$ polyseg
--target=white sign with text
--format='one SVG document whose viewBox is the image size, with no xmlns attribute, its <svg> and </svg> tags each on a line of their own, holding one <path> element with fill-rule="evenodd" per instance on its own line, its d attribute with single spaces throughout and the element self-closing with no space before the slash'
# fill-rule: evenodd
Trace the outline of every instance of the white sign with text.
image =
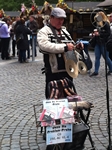
<svg viewBox="0 0 112 150">
<path fill-rule="evenodd" d="M 46 127 L 46 145 L 49 145 L 61 143 L 65 143 L 72 142 L 72 124 L 67 124 L 63 125 L 59 125 L 51 126 Z"/>
</svg>

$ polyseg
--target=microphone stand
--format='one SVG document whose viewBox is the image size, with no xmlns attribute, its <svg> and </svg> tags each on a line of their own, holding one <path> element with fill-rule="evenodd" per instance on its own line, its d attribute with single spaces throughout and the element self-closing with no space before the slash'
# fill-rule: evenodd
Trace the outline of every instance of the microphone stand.
<svg viewBox="0 0 112 150">
<path fill-rule="evenodd" d="M 107 150 L 112 150 L 111 139 L 111 135 L 110 122 L 110 113 L 109 100 L 109 94 L 108 81 L 107 68 L 107 63 L 106 50 L 106 46 L 104 43 L 104 48 L 105 62 L 105 70 L 106 84 L 106 92 L 107 104 L 107 108 L 108 122 L 108 127 L 107 125 L 108 130 L 109 144 L 107 148 Z"/>
<path fill-rule="evenodd" d="M 107 124 L 108 131 L 109 145 L 108 144 L 107 150 L 112 150 L 111 136 L 110 122 L 110 114 L 109 101 L 109 94 L 108 81 L 107 68 L 107 64 L 106 51 L 106 45 L 104 42 L 104 49 L 105 63 L 105 70 L 106 84 L 106 91 L 107 105 L 107 111 L 108 125 Z M 98 20 L 97 18 L 98 23 L 100 20 L 101 22 L 103 18 L 101 17 L 98 18 L 97 16 Z M 100 27 L 98 27 L 98 30 L 100 30 Z M 94 21 L 92 24 L 95 23 Z M 101 11 L 103 11 L 102 8 Z M 93 26 L 97 27 L 94 25 L 93 25 Z M 98 10 L 97 8 L 96 10 Z"/>
</svg>

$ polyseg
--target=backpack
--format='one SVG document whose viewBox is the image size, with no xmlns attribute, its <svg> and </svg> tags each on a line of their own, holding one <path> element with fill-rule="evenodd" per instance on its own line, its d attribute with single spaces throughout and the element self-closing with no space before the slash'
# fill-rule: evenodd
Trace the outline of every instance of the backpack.
<svg viewBox="0 0 112 150">
<path fill-rule="evenodd" d="M 0 27 L 1 28 L 5 23 L 2 23 Z"/>
</svg>

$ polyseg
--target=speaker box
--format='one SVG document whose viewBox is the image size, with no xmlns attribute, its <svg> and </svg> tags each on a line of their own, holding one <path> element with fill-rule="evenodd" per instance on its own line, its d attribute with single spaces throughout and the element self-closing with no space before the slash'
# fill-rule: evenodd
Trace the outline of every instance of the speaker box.
<svg viewBox="0 0 112 150">
<path fill-rule="evenodd" d="M 83 148 L 86 137 L 89 131 L 89 127 L 84 123 L 77 123 L 79 124 L 74 124 L 73 127 L 73 139 L 72 143 L 66 143 L 63 150 L 81 150 L 79 149 Z"/>
<path fill-rule="evenodd" d="M 67 143 L 59 144 L 62 150 L 82 150 L 84 147 L 84 143 L 87 135 L 89 131 L 89 127 L 84 123 L 80 122 L 82 123 L 74 124 L 73 125 L 73 141 L 71 143 Z M 52 145 L 48 145 L 46 149 L 47 150 L 53 150 L 54 146 Z M 60 150 L 60 148 L 57 149 Z"/>
</svg>

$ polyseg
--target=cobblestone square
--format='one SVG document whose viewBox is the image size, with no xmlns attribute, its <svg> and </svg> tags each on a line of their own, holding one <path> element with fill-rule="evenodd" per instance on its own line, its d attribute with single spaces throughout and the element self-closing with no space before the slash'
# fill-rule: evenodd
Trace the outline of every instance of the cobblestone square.
<svg viewBox="0 0 112 150">
<path fill-rule="evenodd" d="M 44 96 L 45 80 L 45 76 L 41 73 L 41 69 L 43 66 L 42 55 L 38 53 L 38 55 L 33 63 L 32 60 L 28 63 L 21 64 L 15 59 L 4 61 L 0 59 L 0 103 L 1 103 L 0 108 L 0 150 L 39 150 L 40 145 L 40 150 L 44 150 L 45 144 L 41 143 L 44 141 L 40 141 L 41 144 L 38 144 L 38 141 L 36 140 L 37 134 L 37 130 L 35 121 L 33 105 L 42 104 L 42 100 L 46 98 Z M 90 132 L 96 148 L 98 150 L 106 150 L 109 144 L 108 135 L 108 130 L 107 107 L 106 90 L 107 90 L 105 74 L 105 63 L 103 59 L 101 59 L 99 74 L 97 77 L 89 77 L 89 74 L 85 75 L 81 75 L 79 74 L 78 78 L 74 79 L 74 83 L 77 89 L 78 95 L 82 96 L 83 100 L 85 100 L 93 103 L 94 107 L 91 112 L 89 119 L 90 125 Z M 108 82 L 109 92 L 110 114 L 112 114 L 112 74 L 108 78 Z M 92 148 L 87 136 L 85 143 L 85 149 L 88 150 Z M 93 60 L 93 65 L 92 72 L 94 67 L 94 53 L 90 52 L 91 59 Z M 112 120 L 111 122 L 111 130 L 112 128 Z M 112 119 L 111 115 L 110 118 Z"/>
</svg>

